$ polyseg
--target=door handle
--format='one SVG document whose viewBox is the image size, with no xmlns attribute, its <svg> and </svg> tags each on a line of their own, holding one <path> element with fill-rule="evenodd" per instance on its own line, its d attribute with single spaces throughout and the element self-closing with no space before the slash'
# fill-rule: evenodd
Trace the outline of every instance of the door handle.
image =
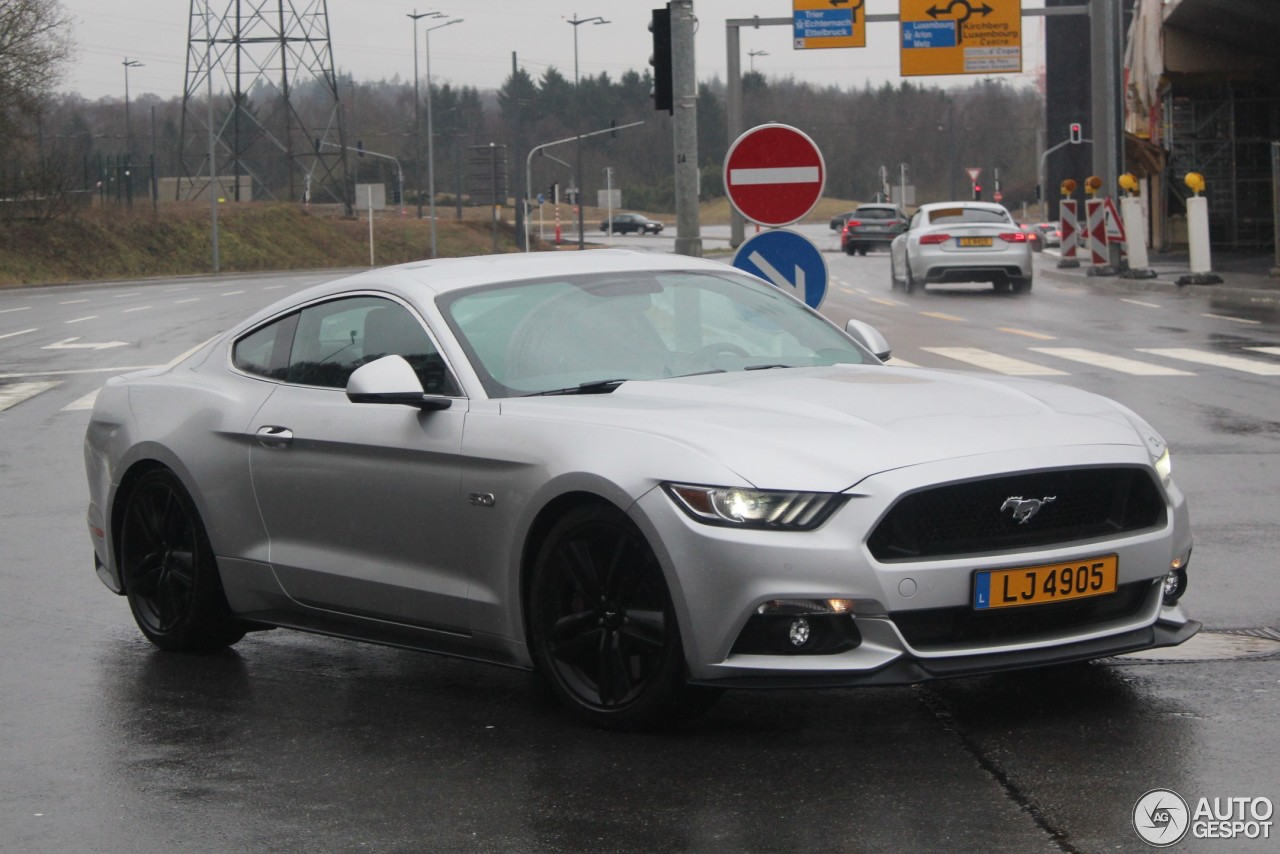
<svg viewBox="0 0 1280 854">
<path fill-rule="evenodd" d="M 290 429 L 280 426 L 270 425 L 259 427 L 256 432 L 256 438 L 261 445 L 268 448 L 284 448 L 289 446 L 293 439 L 293 433 Z"/>
</svg>

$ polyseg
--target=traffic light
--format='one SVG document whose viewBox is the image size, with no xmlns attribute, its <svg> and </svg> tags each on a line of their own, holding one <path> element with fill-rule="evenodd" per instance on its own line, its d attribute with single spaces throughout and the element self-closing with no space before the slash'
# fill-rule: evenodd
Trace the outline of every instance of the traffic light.
<svg viewBox="0 0 1280 854">
<path fill-rule="evenodd" d="M 1080 144 L 1082 141 L 1082 123 L 1074 122 L 1069 125 L 1069 141 L 1073 144 Z"/>
<path fill-rule="evenodd" d="M 357 153 L 359 157 L 364 157 L 365 152 L 364 146 L 362 140 L 357 140 Z"/>
<path fill-rule="evenodd" d="M 973 194 L 973 200 L 978 201 L 982 201 L 982 187 L 979 183 L 975 181 L 972 186 Z"/>
<path fill-rule="evenodd" d="M 550 184 L 548 189 L 547 198 L 555 204 L 559 204 L 558 186 L 558 182 L 554 182 Z"/>
<path fill-rule="evenodd" d="M 652 18 L 649 27 L 653 37 L 653 51 L 649 62 L 653 67 L 653 97 L 655 110 L 666 110 L 669 114 L 673 112 L 672 58 L 670 12 L 669 8 L 652 9 Z"/>
</svg>

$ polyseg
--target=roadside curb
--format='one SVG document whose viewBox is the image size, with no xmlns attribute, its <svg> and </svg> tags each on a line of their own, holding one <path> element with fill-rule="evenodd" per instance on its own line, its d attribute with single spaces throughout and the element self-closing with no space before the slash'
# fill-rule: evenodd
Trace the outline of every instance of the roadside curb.
<svg viewBox="0 0 1280 854">
<path fill-rule="evenodd" d="M 1173 281 L 1159 277 L 1152 279 L 1130 279 L 1118 277 L 1100 277 L 1087 275 L 1088 266 L 1083 266 L 1074 271 L 1060 270 L 1052 265 L 1040 268 L 1039 273 L 1060 282 L 1069 282 L 1085 285 L 1100 291 L 1127 293 L 1156 292 L 1174 296 L 1201 297 L 1215 302 L 1251 306 L 1280 306 L 1280 285 L 1275 289 L 1248 288 L 1228 284 L 1214 285 L 1179 285 Z"/>
</svg>

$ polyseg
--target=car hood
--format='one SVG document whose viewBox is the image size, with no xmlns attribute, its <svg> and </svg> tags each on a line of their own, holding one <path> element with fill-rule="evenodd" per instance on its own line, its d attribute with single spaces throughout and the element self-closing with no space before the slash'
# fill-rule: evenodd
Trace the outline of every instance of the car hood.
<svg viewBox="0 0 1280 854">
<path fill-rule="evenodd" d="M 503 414 L 574 421 L 658 435 L 692 448 L 728 467 L 752 484 L 764 488 L 846 489 L 873 474 L 912 465 L 983 454 L 1089 445 L 1143 446 L 1143 438 L 1127 411 L 1108 399 L 1065 386 L 1027 380 L 955 372 L 881 366 L 837 366 L 833 367 L 732 372 L 654 381 L 629 381 L 610 394 L 504 399 Z"/>
</svg>

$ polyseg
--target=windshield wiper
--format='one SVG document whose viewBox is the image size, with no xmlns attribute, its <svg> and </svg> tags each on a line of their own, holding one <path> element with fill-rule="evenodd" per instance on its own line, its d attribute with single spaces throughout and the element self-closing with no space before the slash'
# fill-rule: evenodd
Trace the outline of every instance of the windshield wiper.
<svg viewBox="0 0 1280 854">
<path fill-rule="evenodd" d="M 770 363 L 768 364 L 762 364 L 747 366 L 742 369 L 746 371 L 753 371 L 775 369 L 782 369 L 795 367 L 796 366 L 779 363 Z"/>
<path fill-rule="evenodd" d="M 576 386 L 533 393 L 523 396 L 545 396 L 568 395 L 597 394 L 609 394 L 627 380 L 627 378 L 616 378 L 599 380 L 581 383 Z"/>
</svg>

